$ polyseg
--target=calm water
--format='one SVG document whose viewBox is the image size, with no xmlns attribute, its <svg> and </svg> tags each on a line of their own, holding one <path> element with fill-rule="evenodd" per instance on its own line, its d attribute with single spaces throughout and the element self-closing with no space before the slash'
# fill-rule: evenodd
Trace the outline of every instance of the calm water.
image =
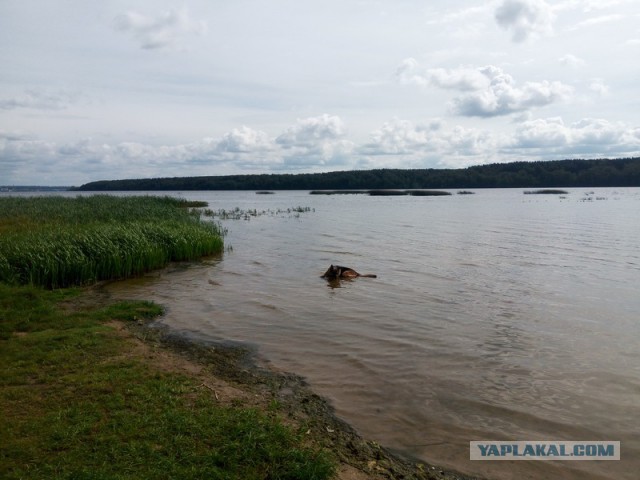
<svg viewBox="0 0 640 480">
<path fill-rule="evenodd" d="M 249 343 L 276 367 L 305 376 L 317 392 L 331 399 L 339 415 L 354 425 L 363 435 L 385 445 L 458 470 L 504 479 L 539 478 L 636 478 L 640 467 L 640 298 L 637 285 L 640 278 L 640 189 L 596 189 L 592 196 L 576 188 L 567 197 L 523 195 L 522 190 L 479 190 L 476 195 L 439 197 L 312 196 L 305 192 L 279 192 L 274 195 L 256 195 L 252 192 L 191 192 L 182 196 L 209 201 L 211 208 L 243 208 L 272 209 L 307 206 L 316 210 L 296 216 L 288 213 L 224 222 L 233 250 L 219 258 L 186 268 L 174 268 L 145 279 L 114 284 L 109 288 L 118 296 L 153 299 L 169 307 L 163 323 L 205 338 L 220 338 Z M 619 440 L 622 444 L 622 462 L 469 462 L 469 440 Z M 319 277 L 332 262 L 379 275 L 377 279 L 361 278 L 333 289 Z"/>
</svg>

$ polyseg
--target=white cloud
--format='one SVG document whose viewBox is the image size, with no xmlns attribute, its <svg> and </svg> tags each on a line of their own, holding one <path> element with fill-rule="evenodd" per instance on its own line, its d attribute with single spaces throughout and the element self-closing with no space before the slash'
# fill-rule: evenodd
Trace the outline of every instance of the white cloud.
<svg viewBox="0 0 640 480">
<path fill-rule="evenodd" d="M 488 85 L 488 79 L 482 68 L 465 67 L 461 67 L 453 69 L 433 68 L 429 69 L 422 68 L 414 58 L 407 58 L 401 62 L 400 66 L 396 70 L 396 77 L 400 83 L 409 85 L 430 86 L 448 89 L 463 90 L 475 90 L 483 88 Z"/>
<path fill-rule="evenodd" d="M 373 131 L 370 136 L 370 141 L 362 146 L 360 150 L 362 154 L 371 155 L 403 155 L 412 154 L 418 151 L 435 151 L 437 148 L 436 142 L 434 142 L 435 134 L 441 127 L 441 122 L 434 122 L 428 125 L 415 125 L 411 122 L 405 120 L 395 119 L 391 122 L 386 122 L 378 129 Z"/>
<path fill-rule="evenodd" d="M 504 0 L 502 4 L 495 10 L 495 19 L 499 26 L 506 30 L 510 30 L 512 34 L 512 40 L 515 42 L 523 42 L 534 36 L 549 34 L 552 30 L 552 25 L 554 18 L 553 9 L 543 0 Z"/>
<path fill-rule="evenodd" d="M 568 125 L 560 118 L 549 118 L 527 121 L 520 125 L 516 130 L 510 145 L 506 146 L 506 150 L 517 151 L 524 155 L 529 155 L 526 150 L 537 150 L 543 159 L 556 158 L 560 155 L 571 157 L 590 156 L 595 157 L 605 155 L 616 156 L 637 155 L 640 150 L 640 137 L 638 128 L 631 127 L 623 123 L 613 123 L 603 119 L 586 118 Z"/>
<path fill-rule="evenodd" d="M 296 124 L 286 129 L 286 131 L 277 138 L 276 142 L 285 148 L 300 147 L 310 147 L 326 141 L 334 141 L 346 136 L 344 124 L 338 116 L 334 116 L 326 114 L 316 117 L 311 117 L 304 119 L 299 119 Z"/>
<path fill-rule="evenodd" d="M 196 142 L 171 145 L 153 145 L 136 142 L 102 143 L 87 137 L 76 142 L 57 144 L 18 133 L 0 132 L 0 173 L 3 183 L 75 185 L 98 179 L 141 178 L 164 176 L 188 176 L 259 172 L 322 171 L 350 168 L 456 168 L 483 163 L 522 160 L 545 160 L 578 157 L 619 156 L 640 155 L 640 128 L 601 119 L 586 118 L 568 125 L 559 117 L 524 120 L 507 132 L 453 125 L 435 119 L 422 124 L 395 118 L 372 130 L 366 143 L 356 144 L 346 138 L 344 124 L 338 116 L 323 115 L 299 120 L 277 137 L 270 137 L 264 132 L 246 127 L 234 129 L 217 138 L 204 138 Z M 25 175 L 47 181 L 17 182 L 11 180 Z"/>
<path fill-rule="evenodd" d="M 397 167 L 440 167 L 453 166 L 460 167 L 483 162 L 493 158 L 493 154 L 499 145 L 500 137 L 485 130 L 456 126 L 449 128 L 443 121 L 435 120 L 426 124 L 415 124 L 407 120 L 396 119 L 371 132 L 369 141 L 358 148 L 357 152 L 366 159 L 366 162 L 360 161 L 361 166 L 377 167 L 388 165 L 390 161 Z"/>
<path fill-rule="evenodd" d="M 569 142 L 569 129 L 565 128 L 564 123 L 560 117 L 540 119 L 535 119 L 524 122 L 517 127 L 513 145 L 519 148 L 536 148 L 551 147 L 556 148 L 565 147 Z"/>
<path fill-rule="evenodd" d="M 139 44 L 141 48 L 151 50 L 177 47 L 183 37 L 191 34 L 200 35 L 204 34 L 206 30 L 206 22 L 192 20 L 187 10 L 184 8 L 179 10 L 172 9 L 157 16 L 149 16 L 134 11 L 130 11 L 120 14 L 114 18 L 113 25 L 116 30 L 130 34 Z"/>
<path fill-rule="evenodd" d="M 578 23 L 570 28 L 571 31 L 595 26 L 600 25 L 607 23 L 616 22 L 624 19 L 625 17 L 620 14 L 610 14 L 608 15 L 604 15 L 593 17 Z"/>
<path fill-rule="evenodd" d="M 299 119 L 296 124 L 286 129 L 284 133 L 278 136 L 275 141 L 278 146 L 282 148 L 284 164 L 288 167 L 297 169 L 331 165 L 342 165 L 346 163 L 353 148 L 353 143 L 346 139 L 346 131 L 343 121 L 337 116 L 324 114 L 320 116 Z"/>
<path fill-rule="evenodd" d="M 222 139 L 217 144 L 216 149 L 221 152 L 242 153 L 266 152 L 273 149 L 273 143 L 265 132 L 254 130 L 243 125 L 240 129 L 235 129 L 223 135 Z"/>
<path fill-rule="evenodd" d="M 572 54 L 566 54 L 559 58 L 558 60 L 561 65 L 569 67 L 582 67 L 586 65 L 586 61 Z"/>
<path fill-rule="evenodd" d="M 433 17 L 426 21 L 426 25 L 436 25 L 453 23 L 462 22 L 466 23 L 486 14 L 490 7 L 489 3 L 484 5 L 478 5 L 431 16 Z"/>
<path fill-rule="evenodd" d="M 524 112 L 533 108 L 541 107 L 568 99 L 573 93 L 573 88 L 558 81 L 527 82 L 519 86 L 515 80 L 500 67 L 489 65 L 477 68 L 469 67 L 460 67 L 456 69 L 423 69 L 413 57 L 403 61 L 396 71 L 396 77 L 400 83 L 425 87 L 429 86 L 465 92 L 451 100 L 451 109 L 454 114 L 473 117 L 492 117 Z"/>
<path fill-rule="evenodd" d="M 589 89 L 593 92 L 602 97 L 608 96 L 610 92 L 609 86 L 605 83 L 603 79 L 599 78 L 594 78 L 589 85 Z"/>
<path fill-rule="evenodd" d="M 452 101 L 452 108 L 454 113 L 465 116 L 491 117 L 523 112 L 536 107 L 541 107 L 565 100 L 570 97 L 573 91 L 571 87 L 558 81 L 526 82 L 522 86 L 518 86 L 512 77 L 498 67 L 486 67 L 481 71 L 490 81 L 487 88 L 459 96 Z"/>
<path fill-rule="evenodd" d="M 609 9 L 616 6 L 621 5 L 632 3 L 637 0 L 580 0 L 579 5 L 580 3 L 585 12 L 589 12 L 597 10 Z"/>
<path fill-rule="evenodd" d="M 21 94 L 10 97 L 0 98 L 0 109 L 5 110 L 19 109 L 22 108 L 40 110 L 63 110 L 75 102 L 76 96 L 67 92 L 61 91 L 53 92 L 55 91 L 36 89 L 28 89 Z"/>
</svg>

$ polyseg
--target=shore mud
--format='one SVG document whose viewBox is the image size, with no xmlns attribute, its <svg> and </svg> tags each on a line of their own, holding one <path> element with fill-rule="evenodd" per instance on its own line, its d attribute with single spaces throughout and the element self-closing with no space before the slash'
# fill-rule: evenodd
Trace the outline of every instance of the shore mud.
<svg viewBox="0 0 640 480">
<path fill-rule="evenodd" d="M 121 326 L 137 338 L 141 348 L 148 348 L 151 353 L 146 356 L 155 363 L 178 365 L 178 370 L 195 377 L 219 402 L 239 404 L 262 409 L 272 408 L 277 404 L 277 410 L 285 422 L 297 427 L 304 426 L 310 441 L 332 452 L 340 463 L 337 478 L 344 480 L 383 479 L 476 480 L 480 478 L 449 471 L 403 455 L 376 443 L 362 438 L 354 428 L 336 416 L 333 408 L 326 400 L 315 393 L 305 379 L 295 374 L 277 371 L 257 359 L 256 352 L 245 346 L 223 341 L 201 340 L 187 333 L 178 332 L 156 322 L 146 322 L 138 321 Z"/>
</svg>

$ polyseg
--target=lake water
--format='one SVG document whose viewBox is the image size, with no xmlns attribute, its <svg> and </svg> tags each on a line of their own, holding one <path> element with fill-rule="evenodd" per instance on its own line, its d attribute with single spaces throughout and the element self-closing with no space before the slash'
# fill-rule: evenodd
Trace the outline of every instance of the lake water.
<svg viewBox="0 0 640 480">
<path fill-rule="evenodd" d="M 477 190 L 475 195 L 440 197 L 372 197 L 360 195 L 317 196 L 302 192 L 279 192 L 270 196 L 248 192 L 183 192 L 182 197 L 208 201 L 211 208 L 275 210 L 300 206 L 314 209 L 300 214 L 284 212 L 222 222 L 230 230 L 225 242 L 234 248 L 220 257 L 185 268 L 175 268 L 133 281 L 115 283 L 108 288 L 118 297 L 153 299 L 169 308 L 161 322 L 199 337 L 231 340 L 250 344 L 276 368 L 304 375 L 317 393 L 329 398 L 340 415 L 368 438 L 392 448 L 444 466 L 497 479 L 548 478 L 636 478 L 640 469 L 640 246 L 640 189 L 572 189 L 567 196 L 527 195 L 515 190 Z M 470 440 L 613 440 L 622 442 L 622 461 L 544 462 L 470 462 Z M 379 275 L 377 279 L 361 278 L 333 288 L 319 277 L 332 263 Z"/>
</svg>

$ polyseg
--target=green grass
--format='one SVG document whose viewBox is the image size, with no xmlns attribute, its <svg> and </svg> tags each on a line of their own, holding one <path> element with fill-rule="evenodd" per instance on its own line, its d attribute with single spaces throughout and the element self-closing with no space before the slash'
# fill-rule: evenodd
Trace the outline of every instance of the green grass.
<svg viewBox="0 0 640 480">
<path fill-rule="evenodd" d="M 192 207 L 203 207 L 173 198 L 96 196 L 71 199 L 55 197 L 25 198 L 0 198 L 0 365 L 0 479 L 329 479 L 335 466 L 324 451 L 308 447 L 303 433 L 284 426 L 274 411 L 264 412 L 249 408 L 221 406 L 194 378 L 160 370 L 134 349 L 131 341 L 106 323 L 110 320 L 133 321 L 160 315 L 162 308 L 150 302 L 122 302 L 97 309 L 82 309 L 76 299 L 83 291 L 71 288 L 48 290 L 41 288 L 88 284 L 97 280 L 135 275 L 175 260 L 190 260 L 222 250 L 222 238 L 213 223 L 203 222 Z"/>
<path fill-rule="evenodd" d="M 223 251 L 223 242 L 220 232 L 215 224 L 201 220 L 198 211 L 187 208 L 194 205 L 184 200 L 167 197 L 120 197 L 97 195 L 89 197 L 64 198 L 60 197 L 0 197 L 0 280 L 7 283 L 40 285 L 52 288 L 89 284 L 95 281 L 131 277 L 161 267 L 172 261 L 192 260 Z"/>
<path fill-rule="evenodd" d="M 334 465 L 325 452 L 305 446 L 303 433 L 282 425 L 275 412 L 262 412 L 254 409 L 220 406 L 208 390 L 200 388 L 195 380 L 185 376 L 164 372 L 132 353 L 131 342 L 103 322 L 110 319 L 133 320 L 157 315 L 162 309 L 149 302 L 127 302 L 92 310 L 62 308 L 61 303 L 69 304 L 81 291 L 68 289 L 51 291 L 32 286 L 12 286 L 0 283 L 0 410 L 0 479 L 15 479 L 327 479 L 334 473 Z"/>
</svg>

